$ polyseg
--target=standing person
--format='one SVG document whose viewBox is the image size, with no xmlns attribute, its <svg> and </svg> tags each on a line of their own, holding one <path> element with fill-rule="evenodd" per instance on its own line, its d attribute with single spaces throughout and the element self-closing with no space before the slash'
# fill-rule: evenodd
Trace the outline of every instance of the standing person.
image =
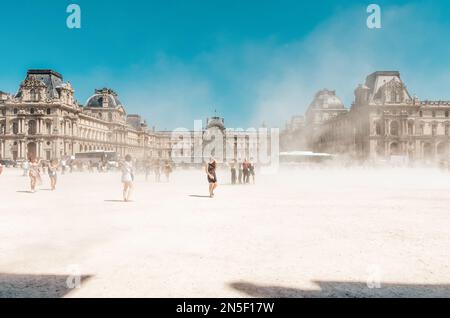
<svg viewBox="0 0 450 318">
<path fill-rule="evenodd" d="M 157 159 L 154 165 L 155 180 L 156 182 L 160 182 L 160 178 L 161 172 L 159 159 L 158 161 Z"/>
<path fill-rule="evenodd" d="M 243 178 L 243 163 L 239 161 L 238 166 L 239 171 L 238 176 L 239 184 L 242 184 Z"/>
<path fill-rule="evenodd" d="M 27 159 L 23 162 L 22 166 L 23 172 L 23 176 L 28 176 L 30 167 L 30 164 L 28 160 Z"/>
<path fill-rule="evenodd" d="M 66 170 L 66 159 L 64 158 L 62 159 L 61 159 L 62 175 L 64 175 Z"/>
<path fill-rule="evenodd" d="M 0 162 L 0 176 L 2 174 L 3 170 L 3 166 Z"/>
<path fill-rule="evenodd" d="M 89 173 L 93 173 L 94 172 L 93 168 L 93 164 L 91 160 L 89 160 L 88 163 L 88 169 Z"/>
<path fill-rule="evenodd" d="M 233 185 L 236 184 L 236 161 L 233 161 L 231 165 L 231 182 Z"/>
<path fill-rule="evenodd" d="M 243 163 L 243 170 L 244 184 L 247 184 L 249 181 L 249 164 L 247 160 L 247 158 L 246 157 Z"/>
<path fill-rule="evenodd" d="M 205 166 L 205 170 L 207 175 L 207 179 L 209 184 L 209 190 L 210 198 L 214 198 L 214 191 L 217 187 L 217 185 L 216 168 L 217 164 L 215 159 L 211 157 L 209 163 Z"/>
<path fill-rule="evenodd" d="M 172 168 L 169 162 L 167 160 L 164 167 L 165 178 L 166 176 L 166 181 L 169 182 L 170 175 L 172 171 Z"/>
<path fill-rule="evenodd" d="M 31 192 L 34 193 L 36 192 L 36 184 L 41 182 L 41 178 L 40 173 L 39 164 L 36 158 L 32 158 L 34 159 L 30 159 L 30 167 L 29 172 L 30 182 Z"/>
<path fill-rule="evenodd" d="M 151 165 L 149 161 L 147 160 L 145 163 L 144 167 L 145 171 L 145 181 L 148 181 L 148 177 L 150 173 L 151 167 Z"/>
<path fill-rule="evenodd" d="M 252 157 L 249 163 L 249 175 L 250 175 L 252 179 L 252 183 L 255 184 L 255 165 L 253 159 Z"/>
<path fill-rule="evenodd" d="M 56 187 L 57 180 L 57 176 L 58 164 L 57 160 L 54 159 L 50 161 L 48 168 L 48 174 L 50 179 L 51 185 L 51 190 L 54 191 Z"/>
<path fill-rule="evenodd" d="M 130 198 L 133 187 L 134 175 L 133 167 L 132 158 L 130 155 L 126 155 L 125 160 L 122 164 L 122 172 L 123 194 L 123 198 L 124 202 L 128 202 Z"/>
</svg>

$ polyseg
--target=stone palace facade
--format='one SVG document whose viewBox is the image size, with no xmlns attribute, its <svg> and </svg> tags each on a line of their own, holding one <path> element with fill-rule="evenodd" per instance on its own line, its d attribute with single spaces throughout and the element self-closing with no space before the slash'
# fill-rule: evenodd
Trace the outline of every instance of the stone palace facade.
<svg viewBox="0 0 450 318">
<path fill-rule="evenodd" d="M 431 161 L 449 158 L 450 140 L 450 101 L 422 101 L 415 97 L 411 96 L 397 71 L 379 71 L 367 76 L 365 83 L 358 86 L 355 91 L 355 99 L 350 109 L 345 108 L 341 100 L 336 95 L 334 91 L 323 90 L 317 93 L 314 100 L 311 104 L 302 123 L 294 127 L 290 124 L 282 134 L 282 144 L 286 148 L 292 147 L 292 140 L 300 139 L 305 141 L 298 147 L 324 153 L 348 155 L 361 160 L 387 160 L 393 157 L 399 157 L 415 160 Z"/>
<path fill-rule="evenodd" d="M 96 90 L 94 95 L 89 98 L 85 106 L 78 104 L 74 97 L 74 90 L 69 82 L 64 82 L 61 75 L 51 70 L 30 70 L 20 87 L 18 93 L 14 95 L 0 92 L 0 158 L 17 160 L 33 157 L 46 160 L 71 156 L 78 152 L 101 151 L 114 151 L 121 155 L 130 154 L 136 157 L 170 158 L 170 138 L 149 129 L 145 121 L 138 115 L 127 115 L 123 106 L 115 92 L 110 89 L 104 89 Z"/>
<path fill-rule="evenodd" d="M 0 159 L 22 160 L 36 157 L 43 160 L 59 159 L 81 153 L 96 151 L 112 151 L 122 156 L 129 154 L 138 159 L 175 159 L 183 163 L 202 163 L 211 155 L 217 156 L 218 161 L 230 162 L 247 158 L 265 162 L 271 151 L 271 135 L 269 131 L 243 130 L 225 129 L 224 119 L 216 116 L 208 119 L 204 129 L 202 122 L 196 131 L 157 131 L 150 129 L 140 115 L 127 114 L 123 105 L 114 91 L 106 88 L 97 90 L 87 101 L 85 105 L 79 105 L 74 96 L 74 90 L 69 82 L 64 82 L 60 74 L 51 70 L 29 70 L 17 93 L 12 95 L 0 91 Z M 260 150 L 264 147 L 264 156 Z M 279 142 L 276 137 L 275 146 Z"/>
</svg>

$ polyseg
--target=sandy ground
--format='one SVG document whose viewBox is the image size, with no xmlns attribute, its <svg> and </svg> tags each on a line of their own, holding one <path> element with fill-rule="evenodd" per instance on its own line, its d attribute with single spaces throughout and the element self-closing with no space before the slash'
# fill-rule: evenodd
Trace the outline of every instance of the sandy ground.
<svg viewBox="0 0 450 318">
<path fill-rule="evenodd" d="M 414 170 L 410 169 L 367 170 L 356 169 L 328 169 L 282 171 L 275 175 L 258 175 L 257 185 L 231 186 L 225 173 L 218 175 L 222 183 L 214 199 L 207 198 L 206 178 L 201 171 L 176 171 L 170 183 L 145 182 L 143 175 L 137 177 L 134 202 L 121 203 L 121 187 L 119 174 L 68 174 L 60 177 L 57 191 L 51 193 L 46 175 L 40 191 L 34 194 L 28 193 L 28 179 L 20 176 L 20 171 L 8 168 L 0 177 L 0 297 L 396 297 L 450 297 L 450 174 L 431 169 Z M 78 275 L 83 276 L 79 288 L 71 289 Z"/>
</svg>

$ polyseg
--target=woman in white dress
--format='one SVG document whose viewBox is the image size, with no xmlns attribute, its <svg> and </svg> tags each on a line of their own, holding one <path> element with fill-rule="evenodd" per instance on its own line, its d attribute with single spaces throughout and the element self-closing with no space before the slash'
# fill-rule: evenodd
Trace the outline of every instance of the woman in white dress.
<svg viewBox="0 0 450 318">
<path fill-rule="evenodd" d="M 130 155 L 126 155 L 125 160 L 122 164 L 122 172 L 123 194 L 123 201 L 128 202 L 130 198 L 133 187 L 134 175 L 132 160 L 132 158 Z"/>
</svg>

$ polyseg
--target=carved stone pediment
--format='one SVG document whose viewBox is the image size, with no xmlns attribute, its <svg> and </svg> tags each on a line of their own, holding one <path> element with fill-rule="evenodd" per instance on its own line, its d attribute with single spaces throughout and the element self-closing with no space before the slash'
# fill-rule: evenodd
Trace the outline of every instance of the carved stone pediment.
<svg viewBox="0 0 450 318">
<path fill-rule="evenodd" d="M 406 88 L 402 82 L 392 79 L 379 88 L 374 97 L 375 100 L 380 101 L 384 104 L 385 103 L 391 103 L 396 104 L 403 103 L 408 101 L 408 95 L 406 91 Z"/>
<path fill-rule="evenodd" d="M 24 81 L 21 86 L 21 88 L 29 88 L 27 89 L 36 88 L 46 88 L 46 85 L 41 81 L 33 77 L 27 77 Z"/>
</svg>

